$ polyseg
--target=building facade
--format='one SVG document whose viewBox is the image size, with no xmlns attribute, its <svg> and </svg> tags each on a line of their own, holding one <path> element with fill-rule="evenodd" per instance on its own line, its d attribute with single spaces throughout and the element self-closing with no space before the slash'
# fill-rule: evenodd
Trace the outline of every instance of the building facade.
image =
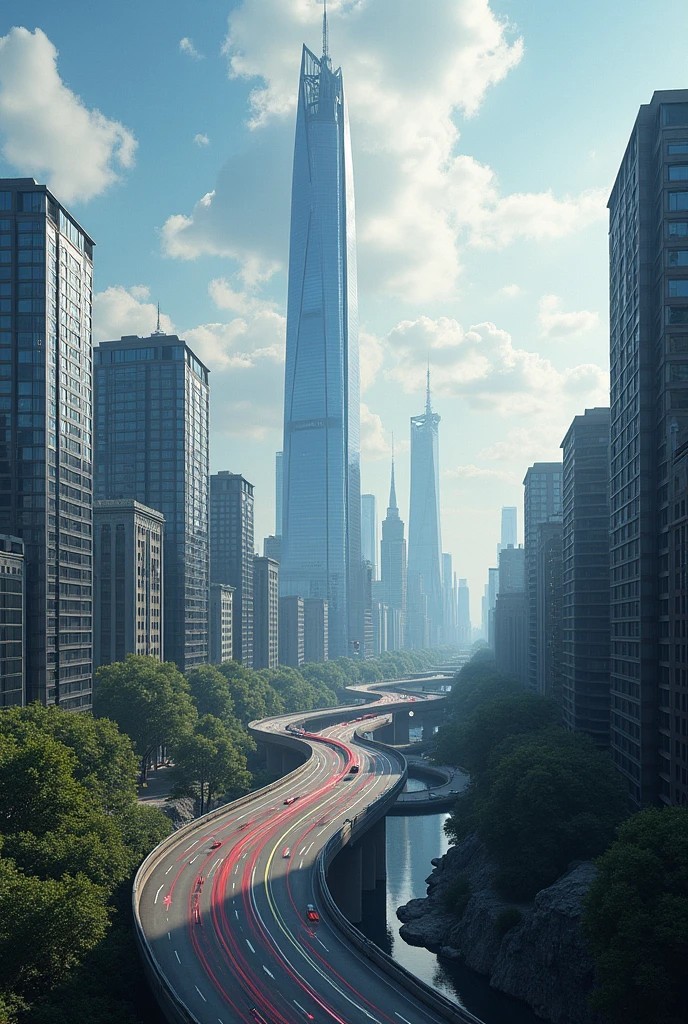
<svg viewBox="0 0 688 1024">
<path fill-rule="evenodd" d="M 305 652 L 304 607 L 304 599 L 298 596 L 293 595 L 279 598 L 279 664 L 297 668 L 304 664 Z"/>
<path fill-rule="evenodd" d="M 164 515 L 163 646 L 165 659 L 174 661 L 182 672 L 208 661 L 209 514 L 208 501 L 209 447 L 208 426 L 209 404 L 208 371 L 185 342 L 174 335 L 156 333 L 148 337 L 129 336 L 102 344 L 95 350 L 95 493 L 97 500 L 132 499 Z"/>
<path fill-rule="evenodd" d="M 458 641 L 461 645 L 466 645 L 472 643 L 472 632 L 470 606 L 470 593 L 467 579 L 458 579 L 457 593 Z"/>
<path fill-rule="evenodd" d="M 362 561 L 370 563 L 372 570 L 372 580 L 378 580 L 378 530 L 376 504 L 376 497 L 372 494 L 362 494 L 361 499 L 361 553 Z"/>
<path fill-rule="evenodd" d="M 282 518 L 283 496 L 283 452 L 280 451 L 275 454 L 275 537 L 281 538 L 282 534 Z"/>
<path fill-rule="evenodd" d="M 539 524 L 547 521 L 550 517 L 561 515 L 562 487 L 562 463 L 537 463 L 529 468 L 524 479 L 524 538 L 526 591 L 528 606 L 528 636 L 527 640 L 528 660 L 528 670 L 527 685 L 532 692 L 537 692 L 537 653 L 538 649 L 537 628 L 537 529 Z"/>
<path fill-rule="evenodd" d="M 414 578 L 414 591 L 420 590 L 427 597 L 428 640 L 429 646 L 435 647 L 441 642 L 443 627 L 442 555 L 440 512 L 438 430 L 441 417 L 431 410 L 430 377 L 428 370 L 425 414 L 411 418 L 411 472 L 408 559 L 408 579 Z M 421 614 L 421 603 L 414 601 L 413 608 L 409 606 L 409 614 Z M 422 627 L 409 623 L 413 635 L 420 636 Z"/>
<path fill-rule="evenodd" d="M 328 660 L 328 607 L 326 602 L 315 598 L 304 600 L 304 662 L 311 662 L 320 663 Z"/>
<path fill-rule="evenodd" d="M 518 547 L 518 529 L 517 525 L 518 521 L 518 514 L 517 507 L 513 506 L 504 506 L 501 511 L 501 525 L 500 548 L 505 548 L 509 546 Z"/>
<path fill-rule="evenodd" d="M 254 556 L 254 576 L 253 580 L 254 608 L 253 639 L 253 669 L 277 668 L 279 661 L 279 562 L 269 557 Z"/>
<path fill-rule="evenodd" d="M 24 544 L 20 538 L 0 534 L 0 709 L 12 706 L 23 706 L 26 702 L 25 677 L 25 610 L 26 606 Z"/>
<path fill-rule="evenodd" d="M 386 517 L 382 524 L 382 535 L 380 553 L 380 570 L 382 589 L 380 600 L 392 613 L 388 619 L 387 646 L 391 651 L 405 647 L 405 628 L 407 605 L 407 561 L 404 522 L 400 519 L 395 486 L 394 464 L 392 462 L 389 504 Z"/>
<path fill-rule="evenodd" d="M 94 531 L 94 668 L 117 661 L 123 661 L 128 653 L 151 656 L 163 661 L 163 553 L 164 519 L 162 514 L 132 499 L 94 501 L 93 527 Z"/>
<path fill-rule="evenodd" d="M 526 588 L 525 563 L 525 552 L 522 546 L 515 548 L 509 546 L 502 549 L 499 554 L 499 560 L 497 594 L 521 592 L 525 592 Z"/>
<path fill-rule="evenodd" d="M 93 657 L 92 501 L 93 485 L 92 344 L 91 327 L 94 242 L 48 189 L 29 178 L 4 178 L 0 180 L 0 532 L 23 539 L 26 580 L 25 679 L 28 699 L 77 711 L 89 709 L 92 703 Z"/>
<path fill-rule="evenodd" d="M 525 685 L 527 680 L 527 641 L 528 607 L 527 595 L 523 592 L 498 593 L 494 613 L 494 637 L 495 665 L 497 670 L 520 681 Z"/>
<path fill-rule="evenodd" d="M 553 700 L 561 707 L 562 699 L 562 539 L 563 528 L 561 516 L 550 518 L 547 522 L 539 524 L 537 530 L 537 573 L 536 596 L 537 632 L 537 693 Z"/>
<path fill-rule="evenodd" d="M 672 749 L 676 696 L 682 702 L 686 691 L 671 673 L 677 637 L 670 635 L 682 618 L 670 606 L 670 528 L 673 455 L 688 440 L 688 186 L 688 90 L 655 92 L 649 104 L 641 106 L 609 200 L 611 419 L 610 444 L 611 472 L 610 490 L 611 582 L 610 746 L 614 760 L 628 784 L 630 804 L 635 808 L 658 801 L 674 803 L 678 793 Z"/>
<path fill-rule="evenodd" d="M 328 602 L 330 655 L 334 658 L 352 653 L 354 644 L 363 645 L 365 628 L 362 609 L 360 459 L 360 398 L 356 248 L 353 181 L 349 124 L 341 69 L 333 71 L 325 34 L 323 53 L 319 59 L 304 45 L 299 85 L 292 190 L 288 286 L 284 418 L 281 595 L 324 600 Z"/>
<path fill-rule="evenodd" d="M 233 625 L 234 619 L 233 606 L 234 588 L 230 585 L 219 583 L 211 583 L 209 590 L 209 645 L 210 649 L 209 660 L 211 664 L 222 664 L 233 659 L 234 632 Z"/>
<path fill-rule="evenodd" d="M 562 611 L 562 719 L 568 730 L 585 732 L 600 749 L 609 747 L 610 696 L 609 675 L 610 638 L 609 517 L 609 453 L 610 409 L 595 408 L 575 417 L 562 442 L 563 458 Z"/>
<path fill-rule="evenodd" d="M 239 474 L 222 471 L 210 477 L 210 575 L 212 582 L 224 583 L 234 587 L 233 624 L 234 638 L 233 659 L 246 667 L 253 668 L 254 608 L 254 486 Z"/>
</svg>

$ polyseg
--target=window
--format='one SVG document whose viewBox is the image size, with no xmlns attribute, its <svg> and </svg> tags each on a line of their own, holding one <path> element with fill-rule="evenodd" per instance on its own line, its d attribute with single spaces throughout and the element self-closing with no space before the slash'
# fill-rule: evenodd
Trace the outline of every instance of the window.
<svg viewBox="0 0 688 1024">
<path fill-rule="evenodd" d="M 668 252 L 668 257 L 667 261 L 669 266 L 688 266 L 688 250 L 673 250 Z"/>
<path fill-rule="evenodd" d="M 677 307 L 671 306 L 667 308 L 667 322 L 669 325 L 678 324 L 688 324 L 688 306 L 684 307 Z"/>
<path fill-rule="evenodd" d="M 683 165 L 677 164 L 675 165 L 670 165 L 668 169 L 668 177 L 670 181 L 683 181 L 688 180 L 688 165 Z"/>
<path fill-rule="evenodd" d="M 672 103 L 662 105 L 662 125 L 665 127 L 675 125 L 683 125 L 688 124 L 688 103 Z"/>
<path fill-rule="evenodd" d="M 681 237 L 688 236 L 688 222 L 680 222 L 669 222 L 668 227 L 668 233 L 670 237 Z"/>
<path fill-rule="evenodd" d="M 688 297 L 688 279 L 678 279 L 674 280 L 669 280 L 669 297 Z"/>
<path fill-rule="evenodd" d="M 8 191 L 0 191 L 0 210 L 8 211 L 12 209 L 12 205 L 11 200 L 12 193 Z"/>
<path fill-rule="evenodd" d="M 40 192 L 25 192 L 19 194 L 19 208 L 22 212 L 37 213 L 44 212 L 45 207 L 44 202 L 44 193 Z"/>
<path fill-rule="evenodd" d="M 673 192 L 669 194 L 669 207 L 670 211 L 688 210 L 688 192 Z"/>
<path fill-rule="evenodd" d="M 669 155 L 688 155 L 688 142 L 674 142 L 668 144 L 667 151 Z"/>
</svg>

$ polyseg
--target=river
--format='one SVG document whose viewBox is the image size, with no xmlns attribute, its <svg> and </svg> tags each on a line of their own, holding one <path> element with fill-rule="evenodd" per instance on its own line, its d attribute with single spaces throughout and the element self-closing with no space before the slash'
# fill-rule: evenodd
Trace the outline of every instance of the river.
<svg viewBox="0 0 688 1024">
<path fill-rule="evenodd" d="M 360 929 L 401 964 L 420 978 L 460 1004 L 486 1024 L 544 1024 L 526 1005 L 492 989 L 484 977 L 457 963 L 441 960 L 426 948 L 408 945 L 398 935 L 400 924 L 396 916 L 396 908 L 414 898 L 425 897 L 427 889 L 425 880 L 432 869 L 431 860 L 442 855 L 449 845 L 442 829 L 448 814 L 387 816 L 387 883 L 378 885 L 373 899 L 364 901 L 365 916 Z M 416 788 L 416 780 L 408 780 Z"/>
</svg>

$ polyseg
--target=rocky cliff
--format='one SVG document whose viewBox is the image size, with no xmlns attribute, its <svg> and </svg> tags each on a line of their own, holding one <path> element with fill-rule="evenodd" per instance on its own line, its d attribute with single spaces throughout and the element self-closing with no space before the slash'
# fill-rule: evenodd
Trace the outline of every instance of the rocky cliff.
<svg viewBox="0 0 688 1024">
<path fill-rule="evenodd" d="M 460 959 L 475 971 L 488 976 L 493 987 L 527 1002 L 538 1015 L 557 1024 L 600 1024 L 600 1018 L 588 1008 L 587 997 L 592 987 L 593 963 L 579 930 L 583 898 L 595 873 L 595 867 L 589 862 L 581 863 L 537 895 L 532 903 L 515 905 L 502 900 L 493 887 L 494 868 L 477 836 L 469 836 L 463 843 L 449 849 L 445 856 L 432 862 L 435 866 L 428 880 L 428 897 L 411 901 L 398 909 L 397 914 L 403 925 L 399 933 L 409 943 L 429 947 L 452 959 Z M 461 918 L 447 911 L 447 890 L 462 876 L 469 881 L 470 897 Z M 515 906 L 522 916 L 520 921 L 500 937 L 500 914 Z"/>
</svg>

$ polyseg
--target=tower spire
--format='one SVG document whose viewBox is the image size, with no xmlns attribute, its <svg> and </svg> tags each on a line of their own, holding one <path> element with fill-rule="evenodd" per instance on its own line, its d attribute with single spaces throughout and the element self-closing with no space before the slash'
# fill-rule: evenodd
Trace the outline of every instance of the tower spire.
<svg viewBox="0 0 688 1024">
<path fill-rule="evenodd" d="M 430 415 L 432 411 L 431 406 L 431 399 L 430 376 L 430 362 L 428 357 L 427 373 L 426 378 L 426 415 Z"/>
<path fill-rule="evenodd" d="M 395 486 L 395 472 L 394 449 L 394 437 L 392 433 L 392 451 L 391 474 L 390 494 L 389 501 L 389 510 L 398 510 Z"/>
<path fill-rule="evenodd" d="M 156 329 L 153 333 L 153 335 L 162 335 L 165 333 L 161 330 L 160 311 L 160 304 L 158 301 L 157 306 L 157 322 Z"/>
<path fill-rule="evenodd" d="M 329 42 L 327 16 L 327 0 L 323 0 L 324 4 L 323 23 L 323 58 L 327 60 L 329 59 Z"/>
</svg>

